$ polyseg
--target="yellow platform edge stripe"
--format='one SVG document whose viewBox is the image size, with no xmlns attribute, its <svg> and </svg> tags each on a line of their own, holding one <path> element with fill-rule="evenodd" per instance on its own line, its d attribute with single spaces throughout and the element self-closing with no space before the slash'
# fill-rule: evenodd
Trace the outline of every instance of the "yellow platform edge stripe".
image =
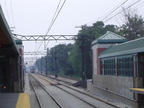
<svg viewBox="0 0 144 108">
<path fill-rule="evenodd" d="M 133 93 L 144 94 L 144 88 L 130 88 L 130 91 L 135 92 Z"/>
<path fill-rule="evenodd" d="M 139 91 L 140 91 L 144 92 L 144 88 L 130 88 L 130 90 Z"/>
<path fill-rule="evenodd" d="M 16 106 L 16 108 L 30 108 L 30 102 L 28 93 L 20 93 L 18 99 Z"/>
</svg>

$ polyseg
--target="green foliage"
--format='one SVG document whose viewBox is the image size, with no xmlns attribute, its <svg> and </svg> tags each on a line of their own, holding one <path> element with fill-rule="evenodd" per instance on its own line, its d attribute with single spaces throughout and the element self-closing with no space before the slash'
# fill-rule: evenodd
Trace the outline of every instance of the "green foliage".
<svg viewBox="0 0 144 108">
<path fill-rule="evenodd" d="M 82 52 L 84 55 L 84 69 L 86 77 L 87 78 L 92 78 L 92 65 L 91 44 L 94 40 L 103 35 L 108 31 L 110 31 L 123 35 L 130 40 L 133 39 L 143 36 L 144 36 L 144 22 L 143 18 L 137 15 L 133 15 L 135 16 L 129 16 L 127 22 L 120 27 L 118 27 L 114 25 L 105 25 L 102 21 L 98 21 L 91 26 L 84 25 L 77 35 L 76 42 L 73 44 L 67 44 L 69 45 L 61 44 L 56 46 L 50 49 L 50 50 L 47 56 L 41 58 L 36 61 L 36 64 L 40 72 L 41 71 L 46 71 L 49 73 L 55 74 L 55 73 L 67 75 L 72 76 L 82 76 Z M 47 66 L 47 70 L 46 68 Z"/>
<path fill-rule="evenodd" d="M 129 40 L 131 40 L 142 37 L 144 36 L 144 18 L 143 20 L 142 16 L 137 15 L 137 14 L 132 12 L 132 10 L 128 11 L 127 12 L 125 11 L 124 10 L 125 22 L 120 28 L 120 34 L 127 38 Z"/>
<path fill-rule="evenodd" d="M 107 31 L 109 31 L 116 32 L 117 30 L 115 25 L 106 25 L 106 27 L 102 21 L 99 21 L 95 23 L 91 26 L 87 26 L 87 25 L 82 26 L 82 30 L 80 30 L 77 37 L 77 41 L 76 41 L 74 49 L 71 52 L 69 58 L 69 63 L 71 64 L 75 74 L 80 75 L 81 77 L 82 73 L 82 69 L 81 71 L 82 68 L 81 67 L 82 63 L 81 59 L 82 61 L 81 49 L 82 49 L 85 51 L 83 52 L 85 57 L 84 58 L 85 65 L 84 68 L 86 76 L 86 78 L 92 78 L 92 62 L 91 57 L 92 59 L 91 54 L 91 42 L 93 41 L 100 36 L 104 35 Z"/>
<path fill-rule="evenodd" d="M 77 44 L 76 43 L 73 49 L 72 49 L 70 53 L 68 58 L 68 62 L 71 66 L 74 72 L 73 73 L 80 76 L 81 68 L 81 59 L 79 58 L 80 56 L 80 52 L 79 48 Z"/>
<path fill-rule="evenodd" d="M 52 48 L 51 48 L 47 56 L 41 58 L 36 61 L 36 65 L 37 65 L 39 71 L 41 71 L 45 73 L 47 71 L 49 73 L 53 74 L 62 72 L 63 73 L 72 75 L 73 73 L 72 69 L 68 62 L 68 53 L 72 50 L 74 45 L 70 44 L 66 45 L 64 44 L 60 44 L 56 46 Z"/>
</svg>

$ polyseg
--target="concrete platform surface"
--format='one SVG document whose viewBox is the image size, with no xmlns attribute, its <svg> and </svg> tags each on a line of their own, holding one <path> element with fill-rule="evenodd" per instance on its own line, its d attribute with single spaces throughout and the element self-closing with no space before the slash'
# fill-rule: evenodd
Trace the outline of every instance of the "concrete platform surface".
<svg viewBox="0 0 144 108">
<path fill-rule="evenodd" d="M 30 108 L 30 106 L 29 95 L 26 93 L 0 93 L 0 108 Z"/>
</svg>

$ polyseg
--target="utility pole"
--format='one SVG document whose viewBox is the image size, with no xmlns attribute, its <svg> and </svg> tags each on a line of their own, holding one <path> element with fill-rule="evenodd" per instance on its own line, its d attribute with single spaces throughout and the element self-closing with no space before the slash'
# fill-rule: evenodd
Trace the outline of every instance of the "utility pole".
<svg viewBox="0 0 144 108">
<path fill-rule="evenodd" d="M 83 35 L 82 37 L 80 46 L 81 52 L 82 66 L 81 65 L 82 71 L 82 80 L 86 80 L 86 76 L 85 63 L 85 36 Z"/>
<path fill-rule="evenodd" d="M 57 77 L 57 54 L 56 50 L 54 56 L 55 68 L 55 74 Z"/>
<path fill-rule="evenodd" d="M 42 73 L 42 57 L 41 59 L 41 75 Z"/>
<path fill-rule="evenodd" d="M 48 58 L 49 52 L 49 48 L 47 48 L 46 59 L 46 75 L 48 75 Z"/>
<path fill-rule="evenodd" d="M 83 35 L 77 40 L 76 41 L 78 44 L 81 51 L 81 58 L 82 62 L 81 67 L 81 74 L 82 80 L 84 80 L 85 82 L 86 78 L 86 74 L 85 61 L 85 50 L 86 42 L 86 38 L 85 37 L 87 36 Z M 75 28 L 81 28 L 83 30 L 86 28 L 83 26 L 78 26 Z M 78 42 L 78 40 L 79 40 L 79 41 Z"/>
<path fill-rule="evenodd" d="M 46 71 L 45 73 L 47 76 L 47 55 L 45 60 L 46 64 L 45 62 L 46 65 L 46 69 L 45 67 Z"/>
</svg>

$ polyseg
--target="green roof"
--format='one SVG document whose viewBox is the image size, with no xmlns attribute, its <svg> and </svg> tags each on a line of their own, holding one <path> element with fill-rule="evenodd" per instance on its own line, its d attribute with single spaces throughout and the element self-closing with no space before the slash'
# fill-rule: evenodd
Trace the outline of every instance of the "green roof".
<svg viewBox="0 0 144 108">
<path fill-rule="evenodd" d="M 105 50 L 101 53 L 99 54 L 99 58 L 101 58 L 113 56 L 123 55 L 136 53 L 143 52 L 144 52 L 144 37 L 142 38 L 136 39 L 134 40 L 119 44 L 116 44 Z"/>
<path fill-rule="evenodd" d="M 107 33 L 93 41 L 92 44 L 93 45 L 99 43 L 103 43 L 101 44 L 108 43 L 120 43 L 128 41 L 126 40 L 127 39 L 115 33 L 108 31 L 107 32 Z"/>
</svg>

